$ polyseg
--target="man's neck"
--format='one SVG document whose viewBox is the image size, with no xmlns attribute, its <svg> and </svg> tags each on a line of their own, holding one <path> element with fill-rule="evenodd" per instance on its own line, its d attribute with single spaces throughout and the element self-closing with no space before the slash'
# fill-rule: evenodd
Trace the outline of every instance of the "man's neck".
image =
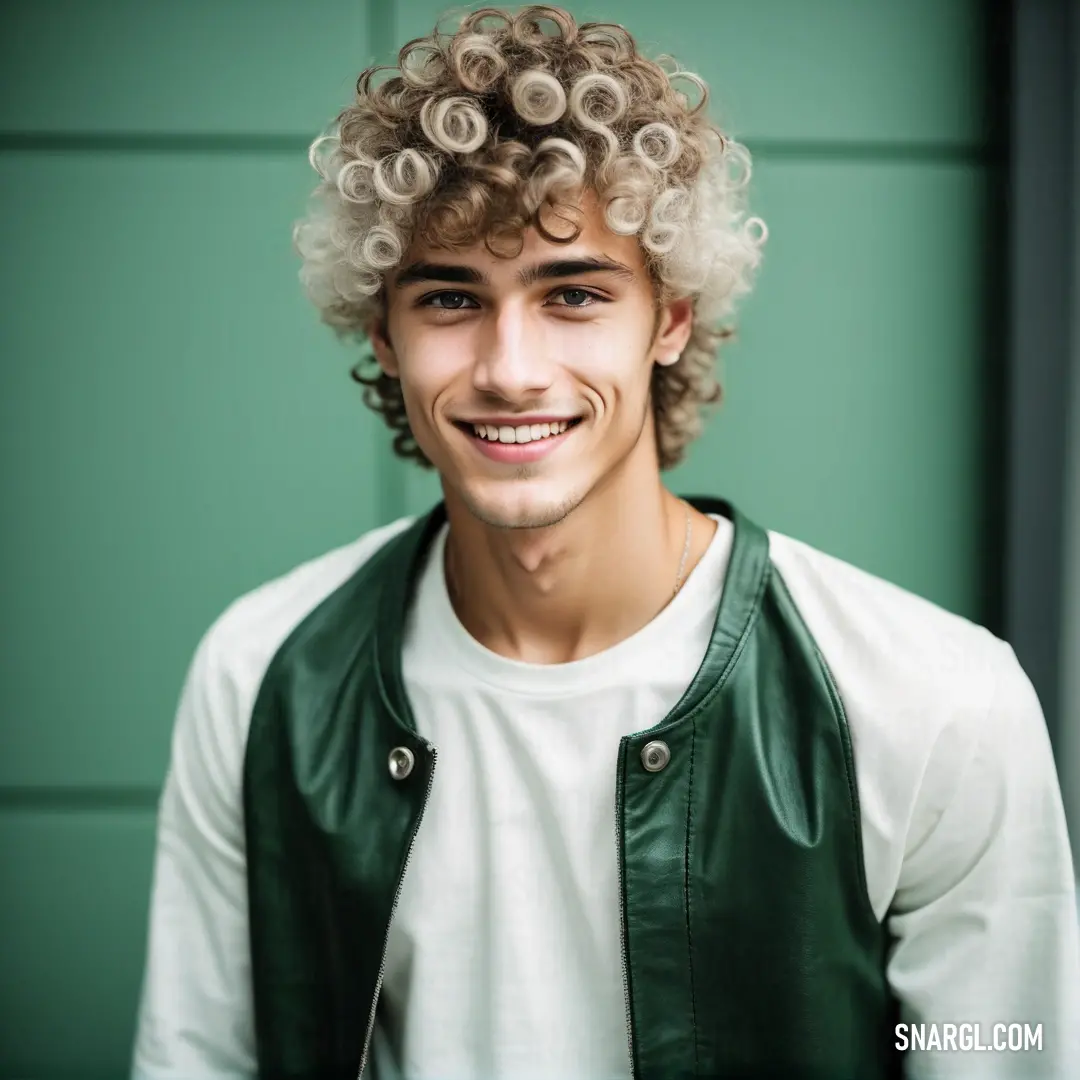
<svg viewBox="0 0 1080 1080">
<path fill-rule="evenodd" d="M 563 663 L 591 656 L 627 638 L 651 621 L 672 599 L 681 566 L 684 581 L 711 541 L 716 524 L 671 494 L 656 475 L 655 483 L 617 482 L 595 490 L 559 524 L 540 529 L 499 529 L 481 522 L 448 493 L 447 508 L 450 523 L 445 570 L 451 601 L 459 620 L 475 639 L 498 655 L 530 663 Z M 686 544 L 688 515 L 691 524 L 689 549 Z"/>
</svg>

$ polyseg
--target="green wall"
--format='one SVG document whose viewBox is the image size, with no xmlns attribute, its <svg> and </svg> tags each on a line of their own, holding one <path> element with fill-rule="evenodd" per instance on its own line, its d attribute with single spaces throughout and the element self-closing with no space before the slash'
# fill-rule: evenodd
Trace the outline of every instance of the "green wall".
<svg viewBox="0 0 1080 1080">
<path fill-rule="evenodd" d="M 0 867 L 0 1078 L 107 1077 L 126 1070 L 142 964 L 155 809 L 180 682 L 198 637 L 229 601 L 261 581 L 435 497 L 432 479 L 391 459 L 382 425 L 367 413 L 346 373 L 355 357 L 322 328 L 300 292 L 289 231 L 315 178 L 306 161 L 306 143 L 349 96 L 357 73 L 396 43 L 429 30 L 442 4 L 351 0 L 124 0 L 45 3 L 13 0 L 0 13 L 0 197 L 3 207 L 0 431 L 4 530 L 0 534 Z M 973 618 L 981 614 L 985 354 L 983 300 L 988 201 L 981 28 L 974 0 L 686 0 L 679 6 L 615 0 L 571 6 L 581 16 L 617 19 L 712 82 L 717 117 L 756 153 L 754 206 L 772 230 L 759 283 L 725 362 L 727 402 L 672 483 L 677 490 L 722 493 L 767 526 L 795 535 Z"/>
</svg>

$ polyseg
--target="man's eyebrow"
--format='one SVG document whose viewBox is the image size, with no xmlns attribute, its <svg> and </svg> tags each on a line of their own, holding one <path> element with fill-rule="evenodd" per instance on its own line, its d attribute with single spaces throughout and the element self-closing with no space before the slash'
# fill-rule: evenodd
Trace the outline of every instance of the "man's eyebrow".
<svg viewBox="0 0 1080 1080">
<path fill-rule="evenodd" d="M 484 274 L 473 268 L 461 265 L 451 265 L 419 261 L 413 263 L 406 267 L 397 275 L 394 283 L 396 288 L 401 288 L 414 283 L 429 281 L 439 281 L 460 284 L 472 284 L 485 285 L 489 282 Z"/>
<path fill-rule="evenodd" d="M 591 273 L 609 273 L 632 281 L 637 277 L 632 268 L 609 258 L 595 256 L 567 259 L 551 260 L 523 268 L 518 276 L 522 285 L 527 286 L 541 280 L 569 278 Z M 397 275 L 394 284 L 396 289 L 420 282 L 442 282 L 458 284 L 489 285 L 489 279 L 480 271 L 470 266 L 419 261 L 407 266 Z"/>
<path fill-rule="evenodd" d="M 574 277 L 589 273 L 607 272 L 632 281 L 637 277 L 631 268 L 609 258 L 589 256 L 577 258 L 549 261 L 525 268 L 519 273 L 519 280 L 526 286 L 543 279 L 554 279 Z"/>
</svg>

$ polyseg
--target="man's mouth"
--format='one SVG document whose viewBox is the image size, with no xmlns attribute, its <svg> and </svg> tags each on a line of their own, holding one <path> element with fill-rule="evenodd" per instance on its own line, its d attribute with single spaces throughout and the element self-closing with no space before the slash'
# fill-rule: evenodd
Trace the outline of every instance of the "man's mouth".
<svg viewBox="0 0 1080 1080">
<path fill-rule="evenodd" d="M 518 444 L 541 441 L 561 434 L 580 422 L 580 417 L 575 419 L 522 425 L 499 425 L 479 423 L 460 422 L 457 426 L 467 433 L 477 438 L 491 443 Z"/>
<path fill-rule="evenodd" d="M 477 421 L 455 421 L 455 426 L 469 438 L 470 445 L 481 455 L 491 461 L 509 465 L 522 465 L 537 462 L 556 452 L 569 438 L 583 418 L 569 419 L 550 418 L 541 422 L 527 424 L 489 423 Z"/>
</svg>

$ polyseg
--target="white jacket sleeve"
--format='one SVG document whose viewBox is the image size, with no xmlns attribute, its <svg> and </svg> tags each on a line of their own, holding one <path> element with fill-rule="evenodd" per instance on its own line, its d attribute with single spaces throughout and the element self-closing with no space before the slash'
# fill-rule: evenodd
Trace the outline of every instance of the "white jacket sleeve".
<svg viewBox="0 0 1080 1080">
<path fill-rule="evenodd" d="M 909 842 L 888 924 L 897 940 L 889 961 L 889 979 L 901 1002 L 903 1024 L 924 1026 L 904 1033 L 910 1045 L 906 1075 L 913 1080 L 976 1078 L 983 1080 L 1070 1080 L 1080 1077 L 1080 932 L 1074 875 L 1060 790 L 1043 715 L 1033 687 L 1009 646 L 1003 645 L 997 687 L 988 713 L 962 738 L 962 751 L 942 739 L 927 765 L 923 789 L 935 787 L 931 777 L 949 776 L 951 791 L 932 827 Z M 1025 1028 L 1040 1042 L 1024 1047 Z M 914 1045 L 917 1033 L 923 1035 L 925 1050 Z"/>
<path fill-rule="evenodd" d="M 242 773 L 245 738 L 237 694 L 222 666 L 213 628 L 200 643 L 188 671 L 176 715 L 169 766 L 159 805 L 147 952 L 131 1072 L 135 1080 L 214 1080 L 255 1075 L 242 799 Z"/>
</svg>

